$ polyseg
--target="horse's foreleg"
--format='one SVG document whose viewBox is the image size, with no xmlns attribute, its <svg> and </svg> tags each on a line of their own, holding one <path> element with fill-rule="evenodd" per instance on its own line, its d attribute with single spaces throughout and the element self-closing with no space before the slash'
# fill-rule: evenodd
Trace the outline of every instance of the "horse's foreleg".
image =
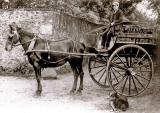
<svg viewBox="0 0 160 113">
<path fill-rule="evenodd" d="M 34 67 L 36 77 L 37 83 L 37 87 L 36 94 L 37 96 L 41 96 L 42 89 L 41 80 L 41 67 L 37 64 L 35 64 Z"/>
</svg>

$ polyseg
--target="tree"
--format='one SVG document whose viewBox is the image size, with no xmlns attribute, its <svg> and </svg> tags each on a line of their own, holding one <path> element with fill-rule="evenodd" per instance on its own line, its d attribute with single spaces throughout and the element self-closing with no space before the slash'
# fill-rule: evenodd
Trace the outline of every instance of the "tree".
<svg viewBox="0 0 160 113">
<path fill-rule="evenodd" d="M 156 53 L 157 53 L 158 69 L 159 67 L 158 71 L 160 68 L 160 62 L 158 58 L 160 57 L 160 52 L 159 54 L 160 48 L 160 38 L 159 39 L 158 37 L 160 37 L 160 2 L 159 0 L 148 0 L 149 4 L 149 8 L 150 8 L 154 9 L 155 13 L 159 14 L 158 15 L 157 22 L 157 34 L 158 42 L 157 45 L 158 45 Z"/>
</svg>

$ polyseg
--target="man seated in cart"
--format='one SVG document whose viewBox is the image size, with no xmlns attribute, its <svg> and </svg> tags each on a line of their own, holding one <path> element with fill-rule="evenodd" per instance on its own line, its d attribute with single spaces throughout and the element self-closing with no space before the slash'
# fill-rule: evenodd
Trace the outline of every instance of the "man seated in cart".
<svg viewBox="0 0 160 113">
<path fill-rule="evenodd" d="M 115 25 L 124 21 L 128 21 L 127 17 L 126 19 L 122 11 L 119 7 L 119 0 L 113 0 L 112 5 L 113 12 L 111 17 L 110 20 L 110 27 L 106 30 L 105 31 L 103 35 L 101 40 L 101 44 L 99 48 L 98 46 L 98 50 L 102 51 L 107 49 L 108 48 L 110 44 L 111 38 L 112 37 L 114 36 L 112 29 L 111 31 L 112 26 L 116 26 Z"/>
</svg>

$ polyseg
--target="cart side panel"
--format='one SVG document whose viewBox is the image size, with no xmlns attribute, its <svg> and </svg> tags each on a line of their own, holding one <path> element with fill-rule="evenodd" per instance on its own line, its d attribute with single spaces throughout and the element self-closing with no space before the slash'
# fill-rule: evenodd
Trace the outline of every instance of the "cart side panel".
<svg viewBox="0 0 160 113">
<path fill-rule="evenodd" d="M 116 48 L 118 48 L 123 45 L 130 44 L 139 45 L 145 49 L 149 52 L 149 54 L 153 55 L 154 54 L 154 50 L 156 46 L 157 40 L 156 34 L 156 30 L 154 28 L 150 28 L 148 27 L 135 24 L 129 23 L 130 24 L 126 23 L 128 24 L 120 24 L 113 27 L 112 29 L 114 33 L 114 36 L 118 37 L 116 39 L 116 41 L 114 47 L 108 52 L 112 53 Z"/>
</svg>

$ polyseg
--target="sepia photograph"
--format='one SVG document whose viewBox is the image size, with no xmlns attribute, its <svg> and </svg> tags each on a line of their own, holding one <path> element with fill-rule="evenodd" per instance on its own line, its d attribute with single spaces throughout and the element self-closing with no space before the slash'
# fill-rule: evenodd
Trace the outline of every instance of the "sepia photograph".
<svg viewBox="0 0 160 113">
<path fill-rule="evenodd" d="M 90 113 L 160 113 L 160 108 L 160 37 L 160 0 L 0 0 L 0 112 L 5 113 Z"/>
</svg>

